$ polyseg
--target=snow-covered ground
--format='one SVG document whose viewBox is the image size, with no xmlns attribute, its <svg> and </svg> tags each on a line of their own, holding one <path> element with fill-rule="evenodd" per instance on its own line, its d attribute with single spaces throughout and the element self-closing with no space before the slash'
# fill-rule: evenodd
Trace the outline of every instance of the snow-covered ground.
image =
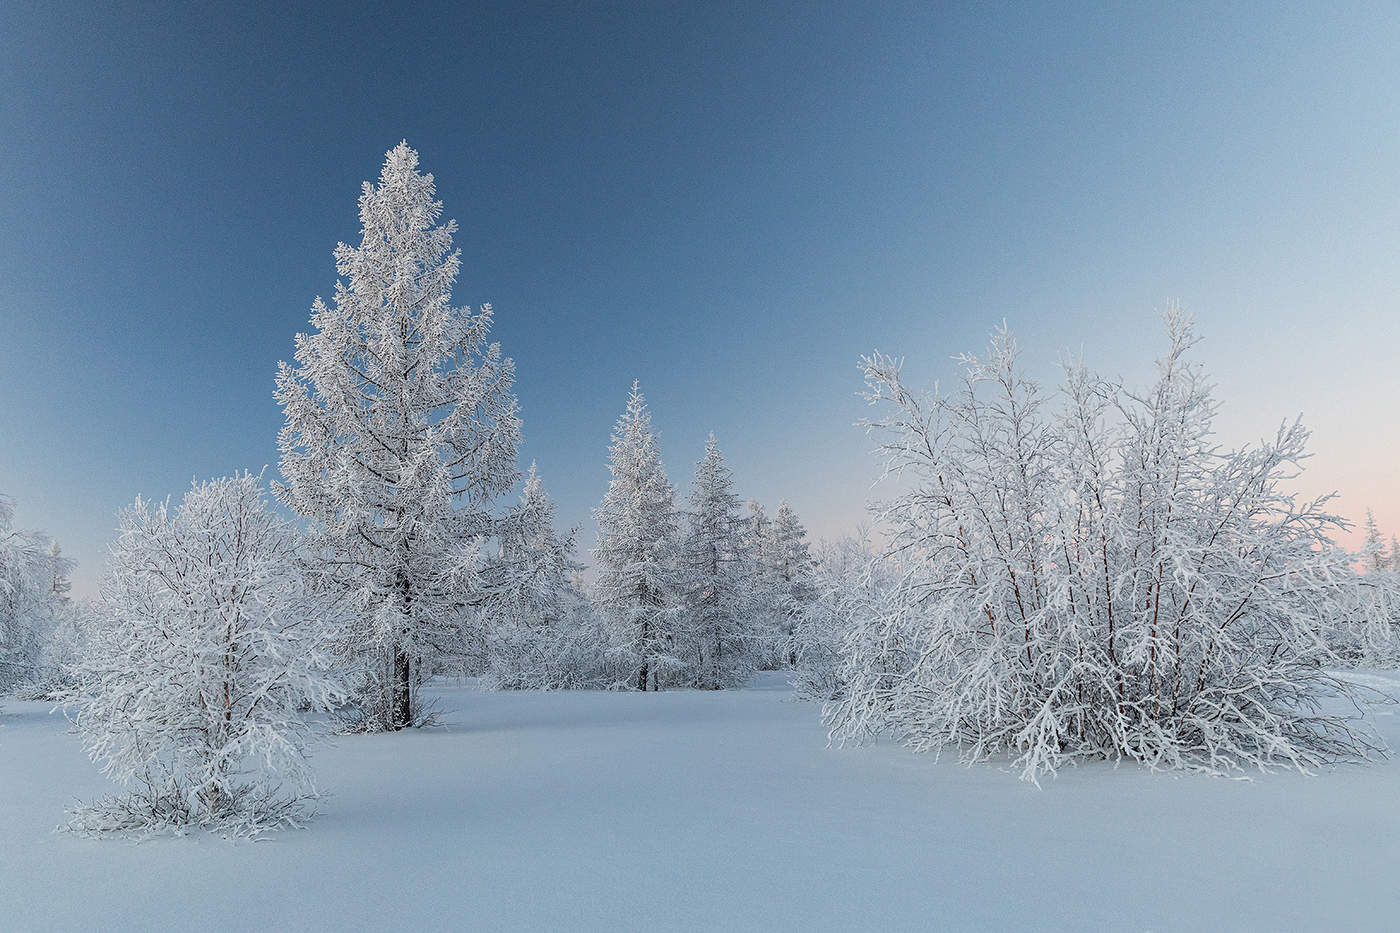
<svg viewBox="0 0 1400 933">
<path fill-rule="evenodd" d="M 747 690 L 729 692 L 486 694 L 455 686 L 438 690 L 447 713 L 445 728 L 394 735 L 343 737 L 317 748 L 314 764 L 327 797 L 313 826 L 258 842 L 231 842 L 206 834 L 142 842 L 93 841 L 53 832 L 66 804 L 111 790 L 45 704 L 8 702 L 0 719 L 0 929 L 168 929 L 920 930 L 927 929 L 1315 930 L 1400 929 L 1400 764 L 1342 768 L 1313 778 L 1276 774 L 1245 783 L 1095 764 L 1070 769 L 1038 790 L 997 769 L 917 756 L 890 745 L 828 750 L 815 707 L 794 701 L 780 678 L 766 675 Z M 1389 707 L 1377 715 L 1388 742 L 1400 749 L 1400 720 Z M 1400 674 L 1378 673 L 1369 682 L 1400 693 Z"/>
</svg>

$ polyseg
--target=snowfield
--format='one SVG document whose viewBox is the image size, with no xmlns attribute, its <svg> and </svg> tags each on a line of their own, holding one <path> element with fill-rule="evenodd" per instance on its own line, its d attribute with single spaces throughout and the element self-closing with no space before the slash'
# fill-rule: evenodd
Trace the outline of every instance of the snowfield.
<svg viewBox="0 0 1400 933">
<path fill-rule="evenodd" d="M 431 691 L 447 715 L 442 729 L 322 740 L 312 760 L 326 798 L 313 825 L 256 842 L 230 841 L 204 833 L 142 842 L 94 841 L 54 832 L 67 804 L 111 792 L 59 715 L 41 703 L 7 702 L 0 718 L 0 927 L 12 931 L 90 929 L 856 930 L 860 929 L 1387 930 L 1400 926 L 1400 766 L 1390 761 L 1315 776 L 1269 775 L 1249 783 L 1096 764 L 1067 769 L 1040 790 L 991 765 L 968 767 L 884 745 L 829 750 L 814 706 L 794 701 L 781 675 L 760 675 L 747 690 L 720 692 L 490 694 L 451 684 Z M 1400 749 L 1400 720 L 1386 707 L 1375 714 L 1388 743 Z M 1400 695 L 1400 672 L 1371 672 L 1365 682 Z"/>
</svg>

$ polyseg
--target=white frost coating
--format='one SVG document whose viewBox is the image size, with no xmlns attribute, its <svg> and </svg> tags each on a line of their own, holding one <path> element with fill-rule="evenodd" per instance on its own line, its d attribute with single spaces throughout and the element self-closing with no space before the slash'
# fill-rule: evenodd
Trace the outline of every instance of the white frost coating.
<svg viewBox="0 0 1400 933">
<path fill-rule="evenodd" d="M 0 494 L 0 694 L 19 688 L 28 694 L 50 679 L 48 667 L 52 654 L 47 647 L 53 633 L 69 618 L 68 579 L 71 563 L 46 534 L 14 528 L 14 503 L 7 497 Z"/>
<path fill-rule="evenodd" d="M 461 257 L 451 244 L 456 222 L 438 223 L 442 210 L 431 175 L 418 172 L 418 153 L 402 143 L 387 154 L 378 186 L 366 182 L 359 202 L 363 236 L 358 247 L 341 244 L 335 250 L 338 280 L 330 306 L 316 299 L 310 319 L 315 332 L 297 335 L 295 365 L 280 364 L 276 390 L 286 418 L 280 436 L 283 502 L 310 520 L 325 587 L 345 595 L 353 621 L 337 653 L 363 679 L 359 699 L 363 729 L 396 729 L 421 721 L 416 689 L 435 661 L 460 656 L 464 650 L 463 628 L 486 598 L 490 542 L 499 532 L 499 517 L 492 505 L 516 483 L 520 420 L 513 390 L 514 364 L 487 338 L 493 318 L 489 304 L 475 312 L 450 304 Z"/>
<path fill-rule="evenodd" d="M 595 515 L 598 525 L 598 540 L 593 552 L 598 566 L 597 597 L 610 652 L 637 690 L 659 689 L 668 674 L 684 666 L 674 653 L 681 584 L 677 570 L 677 520 L 673 488 L 666 477 L 644 397 L 634 380 L 626 409 L 612 436 L 609 468 L 613 476 L 606 494 Z"/>
<path fill-rule="evenodd" d="M 1345 523 L 1328 511 L 1328 497 L 1298 502 L 1284 487 L 1305 456 L 1307 433 L 1298 423 L 1282 425 L 1273 440 L 1240 450 L 1220 450 L 1210 439 L 1216 404 L 1200 369 L 1187 360 L 1194 338 L 1188 320 L 1174 312 L 1167 316 L 1169 343 L 1154 385 L 1141 393 L 1068 364 L 1058 413 L 1049 412 L 1039 387 L 1018 372 L 1016 343 L 1004 329 L 994 334 L 987 358 L 963 356 L 963 386 L 954 394 L 917 394 L 903 385 L 899 362 L 877 353 L 862 360 L 870 401 L 887 413 L 869 424 L 892 471 L 909 490 L 884 507 L 893 549 L 910 560 L 893 602 L 855 625 L 842 649 L 844 693 L 826 708 L 835 740 L 886 732 L 917 749 L 955 748 L 968 760 L 1008 754 L 1025 778 L 1033 780 L 1082 755 L 1133 758 L 1151 766 L 1229 774 L 1280 767 L 1307 771 L 1329 762 L 1365 757 L 1378 748 L 1369 730 L 1319 705 L 1325 696 L 1357 697 L 1355 688 L 1326 672 L 1337 661 L 1324 639 L 1328 626 L 1366 611 L 1349 558 L 1330 538 Z"/>
<path fill-rule="evenodd" d="M 177 508 L 140 501 L 120 513 L 120 530 L 103 584 L 100 622 L 76 672 L 77 685 L 66 694 L 67 708 L 91 756 L 126 793 L 75 809 L 72 828 L 84 832 L 148 832 L 204 826 L 235 835 L 298 824 L 306 814 L 300 802 L 316 793 L 305 756 L 309 729 L 301 710 L 324 709 L 340 698 L 336 684 L 327 676 L 321 601 L 311 593 L 296 563 L 297 540 L 293 527 L 270 511 L 256 476 L 245 474 L 194 485 Z"/>
<path fill-rule="evenodd" d="M 556 689 L 607 686 L 610 680 L 601 631 L 583 593 L 579 577 L 582 569 L 574 557 L 577 528 L 561 536 L 555 528 L 556 505 L 545 489 L 535 463 L 531 463 L 518 507 L 508 515 L 501 539 L 501 560 L 496 563 L 492 597 L 478 615 L 483 621 L 477 634 L 486 660 L 481 684 L 490 689 Z"/>
<path fill-rule="evenodd" d="M 689 514 L 679 553 L 682 609 L 677 637 L 678 659 L 684 666 L 681 682 L 703 689 L 718 689 L 741 686 L 755 669 L 759 643 L 750 612 L 752 598 L 743 545 L 739 534 L 738 497 L 734 494 L 732 477 L 713 433 L 707 440 L 705 457 L 698 463 L 689 498 Z"/>
<path fill-rule="evenodd" d="M 813 597 L 795 620 L 790 642 L 794 669 L 790 678 L 796 695 L 804 699 L 820 701 L 834 700 L 844 695 L 843 651 L 846 640 L 861 621 L 879 617 L 891 610 L 898 595 L 897 585 L 902 573 L 907 571 L 908 561 L 898 554 L 880 558 L 872 549 L 868 528 L 861 528 L 859 535 L 820 545 L 812 577 Z"/>
</svg>

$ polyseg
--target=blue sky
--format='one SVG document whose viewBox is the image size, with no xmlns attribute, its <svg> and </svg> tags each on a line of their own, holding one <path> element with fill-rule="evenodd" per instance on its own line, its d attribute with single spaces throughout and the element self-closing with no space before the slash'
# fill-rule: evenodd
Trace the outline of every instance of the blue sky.
<svg viewBox="0 0 1400 933">
<path fill-rule="evenodd" d="M 859 429 L 857 356 L 875 347 L 904 356 L 916 382 L 951 377 L 953 353 L 981 348 L 991 327 L 1005 317 L 1045 377 L 1062 348 L 1082 349 L 1099 368 L 1133 378 L 1160 345 L 1156 311 L 1175 298 L 1196 315 L 1224 404 L 1223 439 L 1250 441 L 1299 412 L 1315 430 L 1315 457 L 1300 490 L 1339 489 L 1351 515 L 1372 504 L 1385 527 L 1400 530 L 1396 424 L 1400 401 L 1400 6 L 1102 4 L 1049 7 L 927 4 L 488 5 L 66 5 L 8 2 L 0 16 L 0 491 L 18 499 L 20 523 L 52 532 L 79 561 L 78 590 L 91 593 L 118 507 L 137 495 L 178 495 L 191 479 L 276 464 L 273 376 L 316 296 L 332 292 L 336 240 L 355 240 L 358 184 L 377 175 L 384 151 L 406 137 L 434 176 L 464 256 L 456 301 L 495 304 L 498 339 L 517 362 L 528 460 L 536 458 L 566 522 L 584 524 L 606 485 L 606 439 L 635 376 L 651 401 L 670 475 L 684 486 L 713 429 L 746 496 L 790 499 L 816 535 L 839 535 L 859 522 L 877 470 Z"/>
</svg>

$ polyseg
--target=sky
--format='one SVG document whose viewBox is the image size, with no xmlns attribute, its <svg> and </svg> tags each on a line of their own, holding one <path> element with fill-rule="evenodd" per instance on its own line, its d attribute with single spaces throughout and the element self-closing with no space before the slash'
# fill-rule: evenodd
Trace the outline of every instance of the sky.
<svg viewBox="0 0 1400 933">
<path fill-rule="evenodd" d="M 455 302 L 496 308 L 494 336 L 516 363 L 525 434 L 521 466 L 535 459 L 567 525 L 580 524 L 584 550 L 594 542 L 590 511 L 607 488 L 606 443 L 635 377 L 648 397 L 670 477 L 684 489 L 713 430 L 746 498 L 791 501 L 815 538 L 841 536 L 862 521 L 880 469 L 861 430 L 859 356 L 875 348 L 903 357 L 913 383 L 952 379 L 955 353 L 978 350 L 1003 318 L 1020 339 L 1031 372 L 1051 382 L 1064 350 L 1132 383 L 1146 381 L 1163 339 L 1158 313 L 1173 300 L 1195 316 L 1203 341 L 1198 355 L 1219 387 L 1222 443 L 1253 442 L 1299 414 L 1315 430 L 1299 492 L 1339 491 L 1338 510 L 1400 532 L 1400 5 L 1324 4 L 682 4 L 63 4 L 9 0 L 0 13 L 0 491 L 16 499 L 19 524 L 51 532 L 78 562 L 75 591 L 92 595 L 120 505 L 182 493 L 192 479 L 277 467 L 275 364 L 289 358 L 315 296 L 333 292 L 336 241 L 358 242 L 357 195 L 393 145 L 406 138 L 435 179 L 463 255 Z"/>
</svg>

